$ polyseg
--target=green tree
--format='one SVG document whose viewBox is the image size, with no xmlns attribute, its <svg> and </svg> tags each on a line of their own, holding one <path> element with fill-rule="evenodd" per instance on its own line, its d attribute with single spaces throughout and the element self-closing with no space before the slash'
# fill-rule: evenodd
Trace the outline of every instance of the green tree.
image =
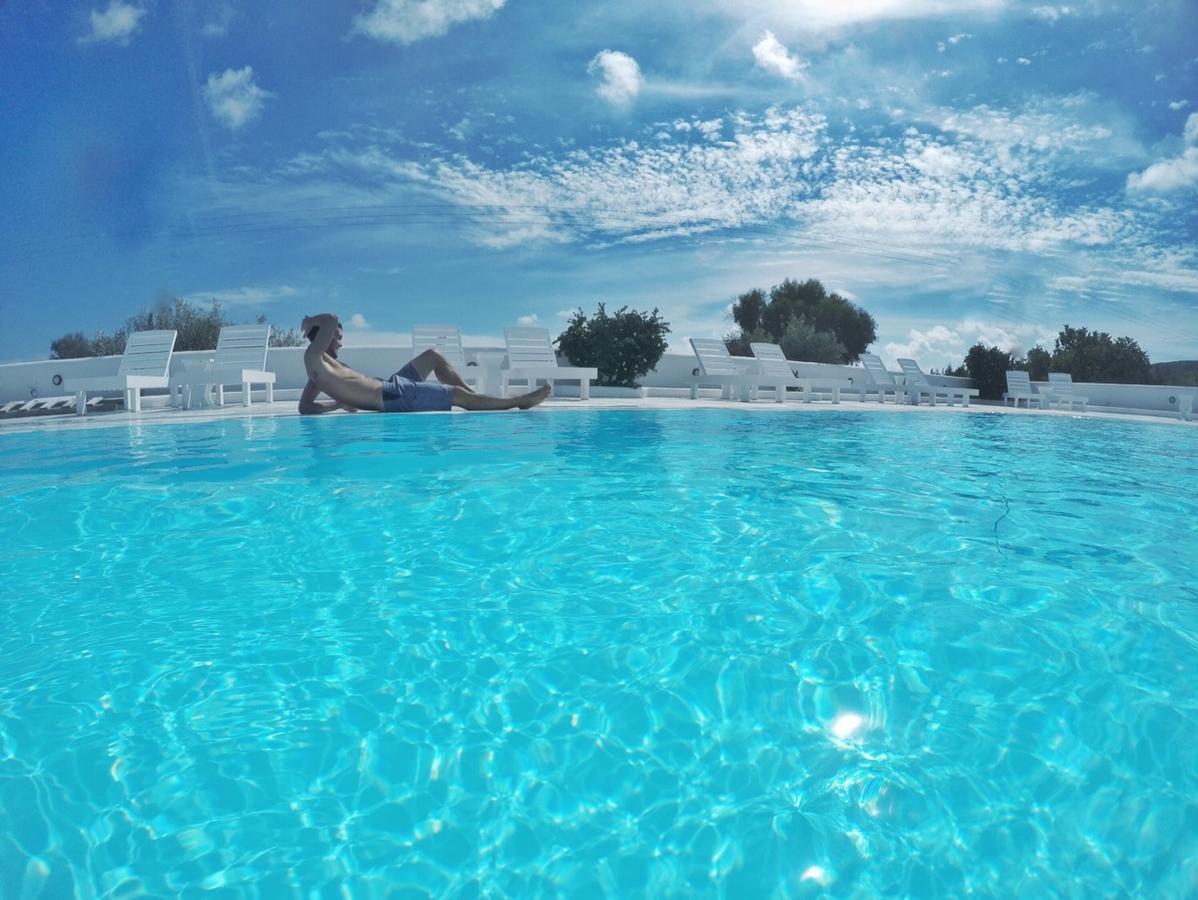
<svg viewBox="0 0 1198 900">
<path fill-rule="evenodd" d="M 803 353 L 819 352 L 820 360 L 808 356 L 792 357 L 817 361 L 854 362 L 876 338 L 876 322 L 868 312 L 835 293 L 829 294 L 820 281 L 811 278 L 803 282 L 787 279 L 770 289 L 767 302 L 764 290 L 755 288 L 741 295 L 733 302 L 732 316 L 741 331 L 727 336 L 726 341 L 732 353 L 746 354 L 750 337 L 781 345 L 792 324 L 800 322 L 791 341 L 792 345 L 804 347 Z M 836 345 L 840 347 L 839 358 L 827 360 L 828 350 Z M 817 340 L 814 335 L 825 335 Z"/>
<path fill-rule="evenodd" d="M 101 331 L 88 338 L 81 332 L 71 333 L 51 341 L 51 359 L 58 359 L 123 354 L 128 333 L 135 331 L 155 329 L 177 330 L 178 334 L 174 350 L 214 350 L 222 326 L 233 324 L 215 299 L 207 309 L 185 298 L 174 297 L 159 302 L 152 308 L 142 310 L 127 319 L 125 325 L 111 334 Z M 294 328 L 283 331 L 272 328 L 269 345 L 273 347 L 302 346 L 305 342 Z M 265 324 L 268 319 L 263 315 L 258 317 L 257 323 Z"/>
<path fill-rule="evenodd" d="M 765 293 L 760 289 L 755 288 L 737 297 L 732 306 L 732 315 L 734 320 L 745 334 L 756 332 L 762 329 L 762 318 L 768 303 Z"/>
<path fill-rule="evenodd" d="M 1093 331 L 1084 328 L 1073 328 L 1066 324 L 1056 339 L 1050 367 L 1053 371 L 1068 372 L 1078 382 L 1135 383 L 1153 383 L 1150 359 L 1131 337 L 1112 338 L 1108 333 Z"/>
<path fill-rule="evenodd" d="M 82 332 L 73 332 L 51 341 L 50 359 L 68 359 L 94 356 L 92 339 L 87 338 Z"/>
<path fill-rule="evenodd" d="M 637 387 L 637 380 L 655 367 L 668 347 L 664 336 L 670 332 L 669 324 L 662 319 L 657 308 L 648 313 L 622 308 L 609 316 L 603 303 L 599 303 L 596 314 L 588 319 L 581 309 L 577 310 L 556 340 L 560 352 L 575 366 L 597 367 L 598 371 L 597 383 L 606 386 Z"/>
<path fill-rule="evenodd" d="M 128 334 L 136 331 L 160 329 L 177 331 L 175 351 L 206 350 L 215 349 L 220 330 L 225 325 L 233 324 L 226 316 L 217 301 L 212 301 L 210 308 L 206 310 L 186 299 L 176 297 L 171 300 L 160 301 L 153 309 L 142 310 L 127 319 L 125 330 Z"/>
<path fill-rule="evenodd" d="M 1006 389 L 1006 374 L 1009 370 L 1022 368 L 1027 364 L 1010 352 L 995 346 L 987 347 L 978 341 L 967 353 L 964 366 L 981 399 L 1000 400 Z"/>
<path fill-rule="evenodd" d="M 1047 381 L 1051 366 L 1052 354 L 1047 350 L 1037 345 L 1028 350 L 1026 361 L 1026 367 L 1031 381 Z"/>
<path fill-rule="evenodd" d="M 292 347 L 305 346 L 308 342 L 296 329 L 290 328 L 284 331 L 276 327 L 272 326 L 269 338 L 268 347 Z M 255 324 L 268 324 L 267 318 L 264 314 L 255 319 Z"/>
</svg>

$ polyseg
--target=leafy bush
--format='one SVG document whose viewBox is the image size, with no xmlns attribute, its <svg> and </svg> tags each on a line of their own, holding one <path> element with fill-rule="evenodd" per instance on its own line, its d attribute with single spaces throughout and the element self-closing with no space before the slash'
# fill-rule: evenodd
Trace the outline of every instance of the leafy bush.
<svg viewBox="0 0 1198 900">
<path fill-rule="evenodd" d="M 579 308 L 571 318 L 566 329 L 556 339 L 557 347 L 573 366 L 594 367 L 598 369 L 597 383 L 606 386 L 636 387 L 638 379 L 654 369 L 667 348 L 665 336 L 670 330 L 668 323 L 660 318 L 657 307 L 647 314 L 623 307 L 610 316 L 606 311 L 604 303 L 599 303 L 596 314 L 590 319 Z"/>
<path fill-rule="evenodd" d="M 995 346 L 988 347 L 979 342 L 968 350 L 965 360 L 965 367 L 981 399 L 1000 400 L 1006 389 L 1006 371 L 1018 368 L 1023 368 L 1025 364 L 1011 353 Z"/>
<path fill-rule="evenodd" d="M 790 360 L 837 364 L 843 362 L 848 356 L 845 346 L 832 331 L 819 330 L 803 316 L 791 319 L 779 342 L 785 356 Z"/>
<path fill-rule="evenodd" d="M 174 330 L 178 332 L 174 350 L 178 351 L 215 349 L 221 327 L 233 324 L 215 300 L 207 310 L 184 298 L 174 298 L 169 302 L 160 302 L 154 309 L 142 310 L 127 319 L 125 325 L 111 334 L 98 332 L 88 339 L 82 332 L 69 333 L 51 342 L 51 359 L 63 359 L 123 354 L 128 334 L 136 331 L 157 329 Z M 283 331 L 272 328 L 269 345 L 273 347 L 301 346 L 306 342 L 294 328 Z M 266 324 L 266 316 L 258 316 L 257 324 Z"/>
</svg>

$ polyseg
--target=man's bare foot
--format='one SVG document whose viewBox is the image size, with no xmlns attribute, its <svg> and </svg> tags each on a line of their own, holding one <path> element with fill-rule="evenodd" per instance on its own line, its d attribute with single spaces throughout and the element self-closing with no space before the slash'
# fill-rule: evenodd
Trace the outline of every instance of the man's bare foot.
<svg viewBox="0 0 1198 900">
<path fill-rule="evenodd" d="M 518 400 L 517 407 L 522 410 L 526 410 L 543 402 L 550 394 L 552 385 L 546 384 L 536 390 L 523 395 L 516 400 Z"/>
</svg>

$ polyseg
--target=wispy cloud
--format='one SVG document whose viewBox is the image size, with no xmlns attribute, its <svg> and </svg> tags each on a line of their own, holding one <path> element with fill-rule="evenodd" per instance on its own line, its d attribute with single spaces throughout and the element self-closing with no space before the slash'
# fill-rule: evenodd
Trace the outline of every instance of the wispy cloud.
<svg viewBox="0 0 1198 900">
<path fill-rule="evenodd" d="M 230 130 L 238 130 L 258 117 L 264 108 L 265 100 L 275 95 L 255 84 L 253 69 L 250 65 L 238 70 L 228 69 L 221 74 L 211 73 L 201 92 L 213 116 Z"/>
<path fill-rule="evenodd" d="M 772 32 L 767 30 L 752 48 L 757 66 L 775 75 L 788 80 L 797 80 L 801 78 L 803 64 L 776 37 Z"/>
<path fill-rule="evenodd" d="M 372 8 L 355 16 L 351 32 L 382 41 L 407 45 L 423 39 L 445 35 L 451 27 L 468 21 L 487 18 L 504 6 L 505 0 L 377 0 Z"/>
<path fill-rule="evenodd" d="M 89 15 L 90 32 L 79 39 L 81 43 L 104 42 L 111 42 L 126 46 L 137 31 L 146 12 L 141 6 L 116 0 L 112 0 L 104 11 L 92 10 Z"/>
<path fill-rule="evenodd" d="M 600 97 L 617 107 L 625 107 L 631 104 L 639 94 L 644 84 L 644 79 L 635 59 L 621 51 L 602 50 L 589 62 L 587 70 L 590 75 L 598 75 L 601 79 L 596 91 Z"/>
<path fill-rule="evenodd" d="M 201 290 L 188 292 L 187 297 L 193 301 L 206 303 L 214 301 L 227 308 L 250 307 L 263 306 L 298 297 L 300 292 L 290 285 L 281 284 L 269 286 L 245 286 L 215 290 Z"/>
<path fill-rule="evenodd" d="M 751 19 L 778 23 L 778 28 L 815 32 L 875 21 L 956 18 L 973 14 L 997 13 L 1011 4 L 1006 0 L 861 0 L 834 2 L 827 0 L 696 0 L 691 0 L 687 5 L 716 10 L 740 21 Z"/>
<path fill-rule="evenodd" d="M 209 38 L 219 38 L 225 36 L 234 18 L 234 8 L 228 4 L 220 4 L 211 10 L 201 29 L 202 36 Z"/>
<path fill-rule="evenodd" d="M 1042 5 L 1033 7 L 1030 11 L 1033 16 L 1047 22 L 1054 23 L 1064 17 L 1075 15 L 1076 11 L 1073 7 L 1065 6 Z"/>
</svg>

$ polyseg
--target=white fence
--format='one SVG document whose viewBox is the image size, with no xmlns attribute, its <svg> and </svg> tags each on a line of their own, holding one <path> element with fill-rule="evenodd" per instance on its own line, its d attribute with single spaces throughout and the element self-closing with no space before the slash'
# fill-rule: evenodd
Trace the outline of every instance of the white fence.
<svg viewBox="0 0 1198 900">
<path fill-rule="evenodd" d="M 0 365 L 0 402 L 64 395 L 61 383 L 79 377 L 116 375 L 120 356 L 65 360 L 48 360 Z M 1075 392 L 1088 396 L 1091 407 L 1102 411 L 1177 415 L 1179 397 L 1198 393 L 1198 387 L 1077 383 Z M 384 378 L 399 369 L 411 356 L 410 347 L 402 346 L 344 347 L 339 355 L 350 367 Z M 697 362 L 692 354 L 666 353 L 654 371 L 640 381 L 652 394 L 688 390 Z M 294 398 L 307 381 L 302 362 L 303 348 L 270 348 L 266 367 L 277 374 L 275 390 L 278 399 Z M 502 346 L 475 346 L 465 348 L 468 362 L 477 365 L 483 390 L 498 391 L 498 372 L 505 352 Z M 800 376 L 848 379 L 856 383 L 866 375 L 861 367 L 799 362 L 794 364 Z M 172 370 L 183 365 L 186 360 L 207 358 L 213 351 L 180 351 L 172 355 Z M 928 375 L 933 384 L 972 386 L 968 378 Z M 592 388 L 592 397 L 627 395 L 627 390 Z M 147 392 L 150 407 L 166 403 L 166 392 Z M 577 389 L 567 384 L 554 389 L 559 396 L 576 395 Z"/>
</svg>

